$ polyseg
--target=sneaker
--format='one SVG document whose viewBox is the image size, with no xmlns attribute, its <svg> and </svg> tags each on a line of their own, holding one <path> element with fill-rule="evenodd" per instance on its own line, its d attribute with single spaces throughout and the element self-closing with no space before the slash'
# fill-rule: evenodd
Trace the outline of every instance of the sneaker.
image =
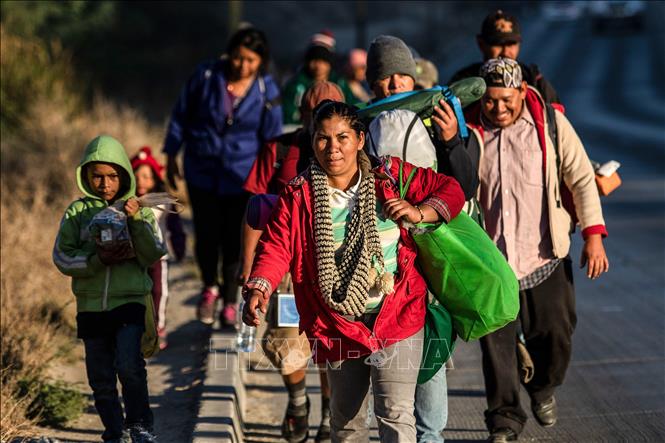
<svg viewBox="0 0 665 443">
<path fill-rule="evenodd" d="M 329 408 L 329 399 L 322 398 L 322 409 L 321 413 L 322 417 L 315 439 L 315 443 L 330 443 L 331 441 L 330 413 Z M 326 408 L 326 410 L 323 409 Z"/>
<path fill-rule="evenodd" d="M 160 350 L 164 350 L 168 347 L 167 334 L 165 328 L 159 328 L 158 330 L 159 348 Z"/>
<path fill-rule="evenodd" d="M 148 430 L 141 425 L 132 425 L 129 429 L 132 443 L 157 443 L 157 439 L 153 432 Z"/>
<path fill-rule="evenodd" d="M 500 428 L 491 432 L 490 436 L 486 441 L 490 443 L 505 443 L 511 441 L 517 441 L 518 437 L 516 432 L 509 428 Z"/>
<path fill-rule="evenodd" d="M 106 441 L 106 443 L 132 443 L 131 435 L 130 434 L 129 430 L 125 429 L 122 433 L 122 436 L 118 438 Z"/>
<path fill-rule="evenodd" d="M 289 443 L 304 443 L 308 438 L 308 431 L 309 429 L 308 420 L 310 409 L 310 403 L 309 398 L 307 398 L 306 409 L 306 415 L 294 415 L 289 413 L 288 408 L 282 424 L 282 437 Z"/>
<path fill-rule="evenodd" d="M 218 296 L 218 292 L 216 288 L 205 288 L 200 298 L 197 310 L 197 316 L 200 321 L 205 324 L 210 325 L 214 323 L 214 318 L 215 306 Z"/>
<path fill-rule="evenodd" d="M 237 308 L 236 304 L 226 304 L 223 308 L 220 317 L 220 322 L 223 327 L 225 326 L 228 327 L 235 326 L 237 321 Z"/>
<path fill-rule="evenodd" d="M 318 443 L 330 443 L 331 441 L 331 429 L 328 423 L 321 423 L 318 430 L 315 438 L 315 442 Z"/>
</svg>

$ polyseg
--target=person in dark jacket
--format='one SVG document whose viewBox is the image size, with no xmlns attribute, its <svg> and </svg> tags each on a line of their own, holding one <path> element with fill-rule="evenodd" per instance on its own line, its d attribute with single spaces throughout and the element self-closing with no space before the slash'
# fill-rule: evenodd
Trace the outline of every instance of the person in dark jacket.
<svg viewBox="0 0 665 443">
<path fill-rule="evenodd" d="M 436 150 L 438 171 L 457 180 L 463 190 L 465 200 L 469 200 L 475 195 L 478 185 L 478 172 L 479 146 L 476 133 L 472 131 L 466 143 L 459 135 L 458 122 L 452 109 L 443 99 L 432 118 L 437 129 L 438 137 L 432 140 Z M 377 99 L 382 99 L 398 93 L 414 91 L 417 75 L 417 65 L 408 46 L 397 37 L 383 35 L 377 37 L 371 44 L 368 52 L 366 77 L 369 84 Z M 441 369 L 434 377 L 427 382 L 417 386 L 415 397 L 415 410 L 417 442 L 443 442 L 442 432 L 447 422 L 447 394 L 446 371 Z"/>
<path fill-rule="evenodd" d="M 455 73 L 450 80 L 449 84 L 462 79 L 479 75 L 483 62 L 491 59 L 501 57 L 517 60 L 519 55 L 522 38 L 519 23 L 515 17 L 506 13 L 501 10 L 497 10 L 486 17 L 482 23 L 481 32 L 476 37 L 477 44 L 483 56 L 483 61 L 471 64 Z M 537 65 L 533 64 L 528 65 L 520 62 L 523 78 L 527 83 L 538 90 L 546 103 L 561 103 L 556 91 L 549 81 L 544 78 Z"/>
<path fill-rule="evenodd" d="M 417 73 L 416 63 L 407 45 L 400 39 L 394 36 L 380 35 L 371 44 L 368 51 L 366 78 L 375 96 L 375 101 L 397 94 L 414 90 Z M 457 129 L 458 123 L 453 110 L 443 99 L 436 109 L 433 118 L 439 137 L 433 140 L 437 152 L 438 172 L 454 177 L 460 184 L 467 200 L 474 196 L 478 185 L 477 166 L 465 148 L 465 144 L 459 135 Z"/>
<path fill-rule="evenodd" d="M 203 291 L 198 307 L 198 318 L 205 324 L 213 324 L 216 301 L 219 293 L 218 266 L 220 249 L 223 257 L 222 273 L 224 306 L 221 317 L 222 326 L 235 325 L 236 313 L 236 292 L 235 277 L 240 248 L 239 239 L 242 218 L 248 196 L 242 186 L 263 142 L 280 134 L 282 130 L 281 108 L 278 104 L 279 88 L 265 70 L 269 60 L 269 47 L 264 33 L 254 28 L 242 28 L 231 37 L 226 53 L 219 60 L 201 63 L 186 83 L 173 110 L 164 145 L 164 152 L 168 155 L 167 180 L 172 188 L 177 188 L 175 179 L 181 175 L 175 159 L 184 143 L 184 177 L 187 184 L 192 211 L 196 238 L 195 253 L 203 281 Z"/>
</svg>

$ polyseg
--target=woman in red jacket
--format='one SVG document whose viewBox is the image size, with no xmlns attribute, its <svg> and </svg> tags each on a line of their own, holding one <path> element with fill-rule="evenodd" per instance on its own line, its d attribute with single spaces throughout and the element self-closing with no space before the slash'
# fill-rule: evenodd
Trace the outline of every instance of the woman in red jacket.
<svg viewBox="0 0 665 443">
<path fill-rule="evenodd" d="M 370 160 L 364 152 L 365 130 L 356 113 L 356 108 L 339 102 L 324 101 L 315 108 L 312 145 L 315 159 L 307 171 L 294 179 L 281 194 L 259 246 L 252 271 L 244 292 L 247 302 L 242 316 L 246 324 L 259 325 L 258 309 L 265 313 L 269 298 L 284 273 L 290 270 L 300 319 L 300 328 L 309 337 L 314 362 L 329 364 L 328 376 L 331 388 L 331 424 L 334 440 L 368 441 L 369 433 L 366 417 L 370 379 L 373 387 L 375 412 L 382 441 L 415 441 L 414 394 L 421 357 L 426 305 L 426 283 L 415 265 L 416 247 L 402 223 L 437 222 L 448 221 L 459 213 L 464 203 L 463 192 L 455 179 L 403 162 L 403 180 L 416 170 L 404 199 L 399 198 L 400 160 L 392 157 Z"/>
</svg>

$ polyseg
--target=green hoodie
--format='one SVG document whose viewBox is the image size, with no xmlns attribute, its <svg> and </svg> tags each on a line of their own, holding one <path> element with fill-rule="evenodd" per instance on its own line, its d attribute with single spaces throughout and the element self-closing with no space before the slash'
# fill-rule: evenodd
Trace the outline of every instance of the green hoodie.
<svg viewBox="0 0 665 443">
<path fill-rule="evenodd" d="M 101 135 L 90 142 L 76 171 L 76 175 L 78 187 L 85 196 L 71 203 L 63 216 L 53 252 L 53 261 L 62 273 L 72 277 L 72 290 L 77 299 L 77 308 L 78 312 L 105 311 L 130 302 L 145 303 L 145 295 L 151 291 L 152 282 L 147 273 L 147 268 L 162 257 L 166 252 L 152 209 L 142 207 L 134 216 L 127 219 L 136 257 L 108 267 L 101 262 L 96 252 L 96 244 L 88 230 L 89 223 L 96 214 L 109 206 L 107 202 L 94 193 L 88 183 L 84 167 L 87 163 L 96 162 L 110 163 L 122 167 L 121 182 L 118 199 L 125 200 L 135 195 L 135 180 L 131 165 L 124 148 L 118 141 L 109 136 Z"/>
</svg>

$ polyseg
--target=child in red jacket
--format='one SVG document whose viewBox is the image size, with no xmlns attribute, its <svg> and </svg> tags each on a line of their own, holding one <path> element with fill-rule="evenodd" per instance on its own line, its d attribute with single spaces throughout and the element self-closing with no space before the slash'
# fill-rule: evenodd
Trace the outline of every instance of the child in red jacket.
<svg viewBox="0 0 665 443">
<path fill-rule="evenodd" d="M 180 216 L 171 207 L 161 211 L 159 207 L 154 212 L 162 233 L 168 239 L 169 253 L 149 268 L 148 272 L 153 282 L 152 296 L 156 312 L 156 321 L 159 338 L 159 345 L 162 350 L 167 347 L 167 335 L 165 327 L 167 302 L 168 298 L 168 258 L 174 258 L 177 262 L 181 261 L 185 254 L 186 244 L 186 237 Z M 136 193 L 138 197 L 151 192 L 165 192 L 165 186 L 162 177 L 163 167 L 152 154 L 150 147 L 144 145 L 130 161 L 136 178 Z"/>
</svg>

